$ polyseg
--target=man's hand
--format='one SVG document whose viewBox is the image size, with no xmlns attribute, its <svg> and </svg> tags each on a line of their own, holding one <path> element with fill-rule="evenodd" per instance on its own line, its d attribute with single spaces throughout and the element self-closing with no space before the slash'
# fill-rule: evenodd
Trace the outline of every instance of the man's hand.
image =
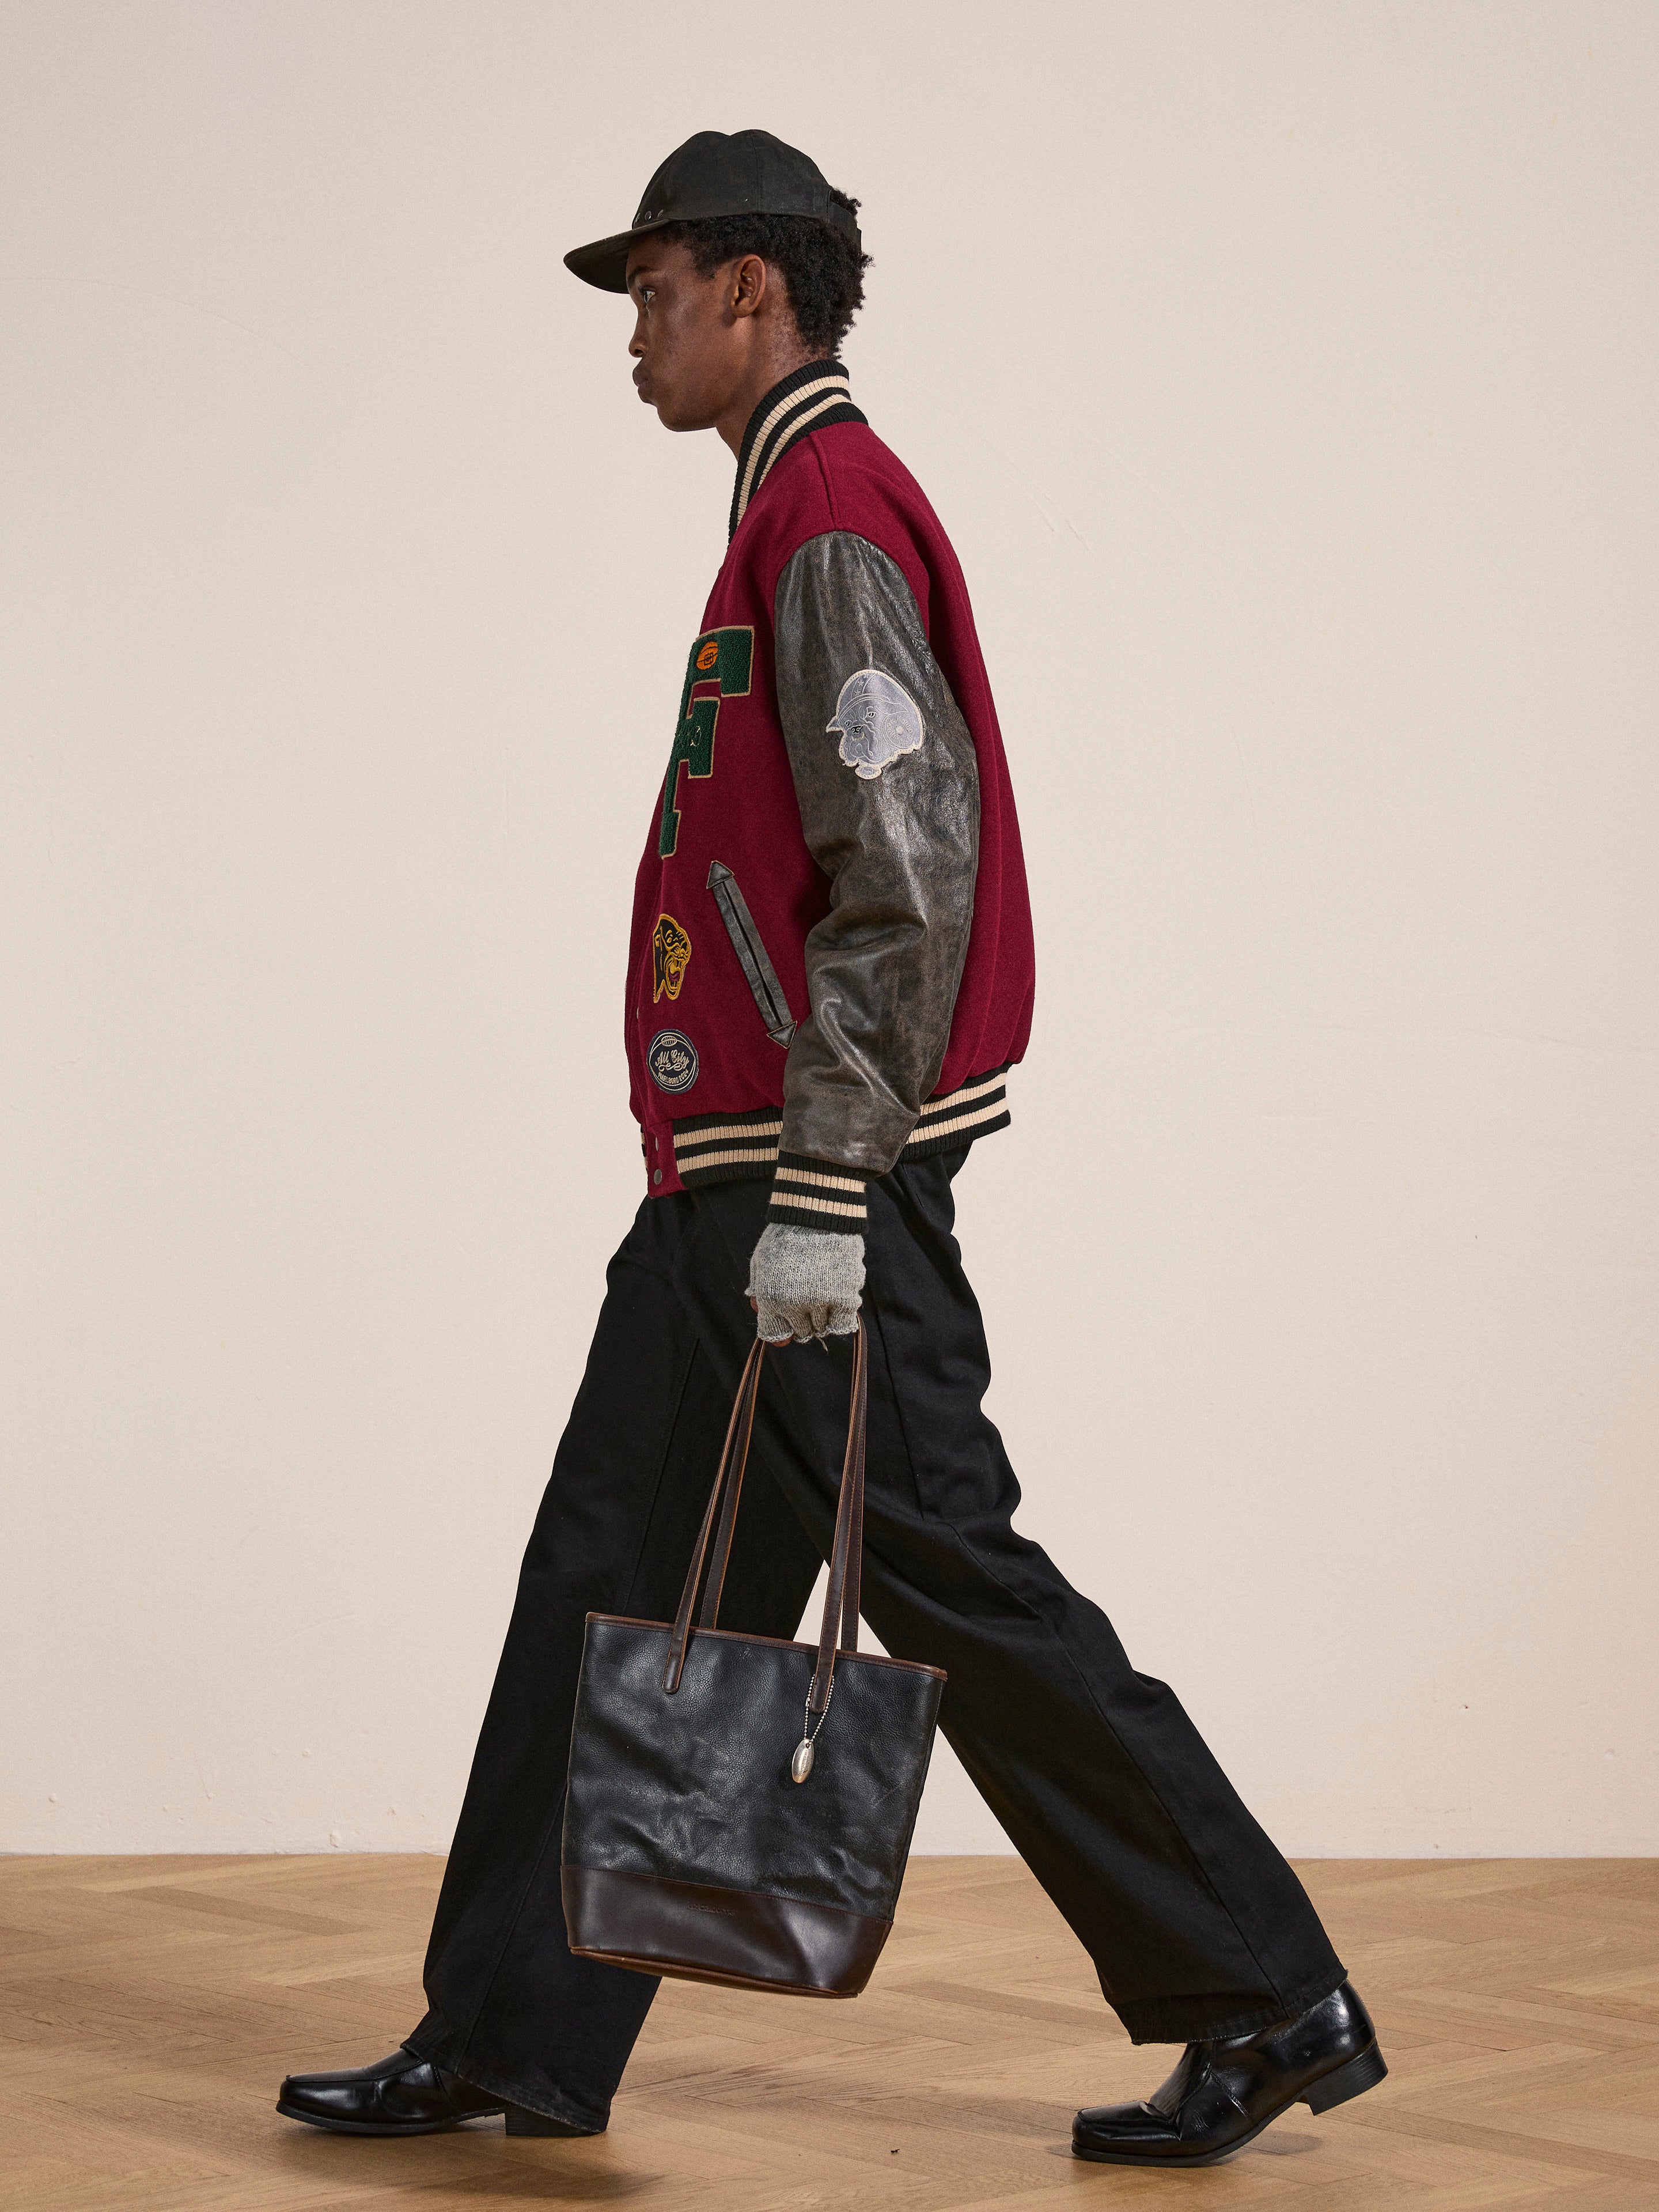
<svg viewBox="0 0 1659 2212">
<path fill-rule="evenodd" d="M 856 1327 L 864 1277 L 863 1237 L 773 1223 L 765 1229 L 752 1255 L 748 1292 L 758 1318 L 758 1334 L 770 1344 L 782 1344 L 851 1332 Z"/>
</svg>

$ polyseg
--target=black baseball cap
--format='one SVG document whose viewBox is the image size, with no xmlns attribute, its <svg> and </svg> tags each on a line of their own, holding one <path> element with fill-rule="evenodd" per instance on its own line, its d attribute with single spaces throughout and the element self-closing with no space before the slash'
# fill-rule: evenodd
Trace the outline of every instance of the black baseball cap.
<svg viewBox="0 0 1659 2212">
<path fill-rule="evenodd" d="M 576 249 L 564 256 L 566 266 L 586 283 L 611 292 L 626 292 L 626 260 L 638 239 L 669 223 L 748 213 L 804 216 L 827 222 L 848 234 L 857 250 L 861 243 L 856 216 L 844 201 L 837 198 L 817 166 L 805 155 L 763 131 L 749 130 L 730 134 L 708 131 L 696 134 L 669 155 L 650 179 L 629 229 Z"/>
</svg>

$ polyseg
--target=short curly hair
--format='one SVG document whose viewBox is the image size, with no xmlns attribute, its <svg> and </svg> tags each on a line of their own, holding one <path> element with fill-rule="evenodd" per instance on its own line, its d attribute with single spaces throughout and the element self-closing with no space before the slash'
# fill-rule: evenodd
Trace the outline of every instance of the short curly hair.
<svg viewBox="0 0 1659 2212">
<path fill-rule="evenodd" d="M 687 243 L 699 274 L 709 276 L 720 267 L 747 254 L 757 254 L 783 276 L 792 313 L 802 342 L 819 357 L 834 357 L 863 301 L 863 273 L 871 262 L 850 233 L 816 217 L 760 213 L 711 217 L 664 225 L 657 234 L 663 240 Z M 856 216 L 860 203 L 836 191 L 834 200 Z"/>
</svg>

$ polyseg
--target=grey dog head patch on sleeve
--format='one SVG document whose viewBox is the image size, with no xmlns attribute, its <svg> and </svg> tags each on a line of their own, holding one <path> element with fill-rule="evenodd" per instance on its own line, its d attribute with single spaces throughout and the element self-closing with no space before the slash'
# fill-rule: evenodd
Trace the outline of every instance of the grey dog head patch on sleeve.
<svg viewBox="0 0 1659 2212">
<path fill-rule="evenodd" d="M 851 675 L 841 687 L 835 713 L 826 731 L 840 733 L 839 757 L 862 778 L 873 781 L 895 757 L 920 749 L 925 732 L 920 709 L 902 686 L 886 672 L 869 666 Z"/>
</svg>

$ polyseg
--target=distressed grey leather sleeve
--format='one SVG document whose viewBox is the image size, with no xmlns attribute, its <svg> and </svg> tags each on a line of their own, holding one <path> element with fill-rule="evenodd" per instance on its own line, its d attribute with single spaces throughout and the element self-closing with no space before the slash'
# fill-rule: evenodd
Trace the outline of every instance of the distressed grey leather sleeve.
<svg viewBox="0 0 1659 2212">
<path fill-rule="evenodd" d="M 831 882 L 831 909 L 805 940 L 809 1010 L 788 1050 L 780 1151 L 880 1175 L 893 1167 L 941 1070 L 969 940 L 978 861 L 980 802 L 974 742 L 929 645 L 914 595 L 897 563 L 862 536 L 839 531 L 808 540 L 783 569 L 774 599 L 777 697 L 808 848 Z"/>
</svg>

